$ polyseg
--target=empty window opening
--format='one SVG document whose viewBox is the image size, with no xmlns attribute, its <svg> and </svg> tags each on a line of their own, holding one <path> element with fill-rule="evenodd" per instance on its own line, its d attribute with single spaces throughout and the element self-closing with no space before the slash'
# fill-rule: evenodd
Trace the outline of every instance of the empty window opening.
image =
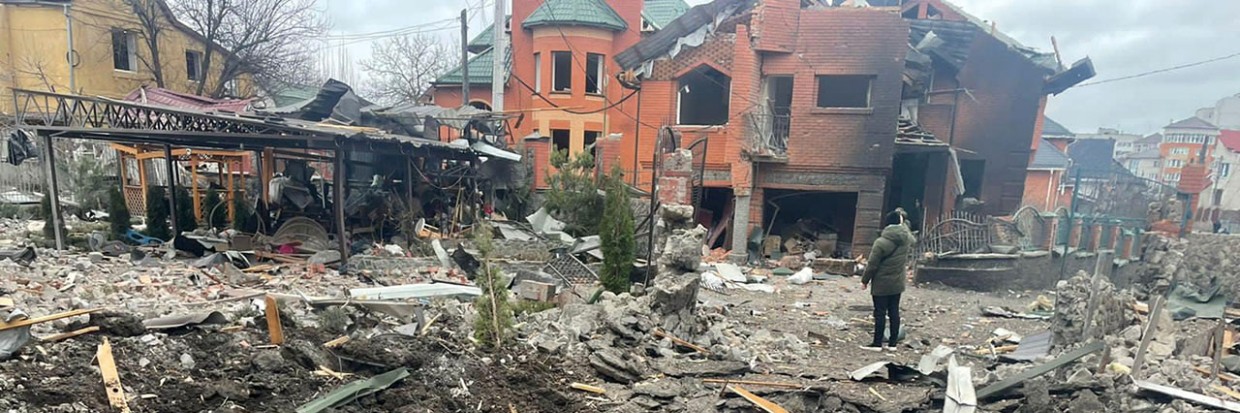
<svg viewBox="0 0 1240 413">
<path fill-rule="evenodd" d="M 185 53 L 187 72 L 187 79 L 194 81 L 202 81 L 204 72 L 202 53 L 200 52 L 187 50 Z"/>
<path fill-rule="evenodd" d="M 596 144 L 602 133 L 598 131 L 584 131 L 583 148 L 590 153 L 593 159 L 598 159 L 598 149 L 596 148 Z"/>
<path fill-rule="evenodd" d="M 863 75 L 824 75 L 816 77 L 818 86 L 817 101 L 817 106 L 824 108 L 870 108 L 870 93 L 873 76 Z"/>
<path fill-rule="evenodd" d="M 961 175 L 964 181 L 965 192 L 962 197 L 981 199 L 981 195 L 985 169 L 985 160 L 971 160 L 961 159 L 959 163 Z"/>
<path fill-rule="evenodd" d="M 113 53 L 114 69 L 128 71 L 135 71 L 137 66 L 137 57 L 136 53 L 137 47 L 137 39 L 136 33 L 120 29 L 115 29 L 111 32 L 112 40 L 112 49 Z"/>
<path fill-rule="evenodd" d="M 489 111 L 491 110 L 491 106 L 487 102 L 483 101 L 471 101 L 469 104 L 470 106 L 480 110 Z"/>
<path fill-rule="evenodd" d="M 605 79 L 604 72 L 604 56 L 599 54 L 592 54 L 587 54 L 586 71 L 586 93 L 599 94 L 603 93 L 603 87 Z"/>
<path fill-rule="evenodd" d="M 709 229 L 706 241 L 711 249 L 720 248 L 731 249 L 731 236 L 729 235 L 734 211 L 734 197 L 731 188 L 703 188 L 701 207 L 697 209 L 696 219 L 698 223 Z"/>
<path fill-rule="evenodd" d="M 552 52 L 552 71 L 553 91 L 558 92 L 567 92 L 571 91 L 572 75 L 572 56 L 570 52 Z"/>
<path fill-rule="evenodd" d="M 553 130 L 551 131 L 553 147 L 556 152 L 563 152 L 567 153 L 570 149 L 570 130 Z"/>
<path fill-rule="evenodd" d="M 543 78 L 542 70 L 541 53 L 534 53 L 534 72 L 535 70 L 534 88 L 536 93 L 542 93 L 542 76 Z"/>
<path fill-rule="evenodd" d="M 722 125 L 727 123 L 728 119 L 730 91 L 730 77 L 709 66 L 700 66 L 680 77 L 678 81 L 679 94 L 678 105 L 679 124 L 690 125 Z"/>
</svg>

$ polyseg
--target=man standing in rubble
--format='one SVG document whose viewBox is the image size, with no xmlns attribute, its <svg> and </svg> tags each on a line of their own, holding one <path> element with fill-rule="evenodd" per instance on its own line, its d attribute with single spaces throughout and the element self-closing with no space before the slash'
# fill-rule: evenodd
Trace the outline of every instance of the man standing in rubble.
<svg viewBox="0 0 1240 413">
<path fill-rule="evenodd" d="M 900 330 L 900 300 L 906 284 L 906 267 L 915 239 L 908 226 L 904 211 L 898 209 L 888 215 L 890 224 L 882 230 L 880 238 L 874 242 L 862 279 L 863 290 L 869 288 L 873 299 L 875 320 L 873 341 L 862 349 L 873 351 L 895 350 Z M 884 331 L 889 318 L 890 324 L 888 347 L 883 346 Z"/>
</svg>

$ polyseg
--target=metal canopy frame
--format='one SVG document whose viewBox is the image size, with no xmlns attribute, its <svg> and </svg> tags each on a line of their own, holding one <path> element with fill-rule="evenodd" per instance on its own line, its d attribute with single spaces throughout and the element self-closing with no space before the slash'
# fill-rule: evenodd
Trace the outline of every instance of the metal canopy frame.
<svg viewBox="0 0 1240 413">
<path fill-rule="evenodd" d="M 378 129 L 323 124 L 297 119 L 252 116 L 225 112 L 207 113 L 100 98 L 14 88 L 13 92 L 16 126 L 34 130 L 47 148 L 49 188 L 56 194 L 57 185 L 51 143 L 54 138 L 65 138 L 164 146 L 164 154 L 170 154 L 171 146 L 256 151 L 271 149 L 333 150 L 335 218 L 342 257 L 349 256 L 343 208 L 349 152 L 358 151 L 404 155 L 412 161 L 415 156 L 433 157 L 439 160 L 467 161 L 471 165 L 476 165 L 480 154 L 473 149 L 425 139 L 381 133 Z M 426 171 L 427 176 L 477 178 L 467 165 L 456 165 L 443 171 Z M 52 196 L 53 222 L 56 227 L 57 249 L 64 249 L 59 227 L 59 196 Z M 169 162 L 170 180 L 174 176 Z M 175 191 L 175 180 L 169 181 Z M 380 132 L 371 136 L 370 131 Z"/>
</svg>

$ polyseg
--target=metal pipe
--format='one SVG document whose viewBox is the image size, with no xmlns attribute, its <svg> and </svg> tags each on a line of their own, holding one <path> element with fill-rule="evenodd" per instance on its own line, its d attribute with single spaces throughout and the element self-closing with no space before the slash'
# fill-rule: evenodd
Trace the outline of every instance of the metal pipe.
<svg viewBox="0 0 1240 413">
<path fill-rule="evenodd" d="M 504 26 L 506 22 L 505 0 L 496 0 L 494 10 L 495 17 L 492 29 L 493 33 L 492 58 L 492 101 L 491 106 L 493 111 L 501 113 L 504 109 L 504 91 L 505 75 L 503 66 L 506 54 L 507 43 L 504 38 L 505 34 Z M 466 38 L 462 36 L 463 41 Z"/>
<path fill-rule="evenodd" d="M 64 242 L 61 230 L 63 226 L 63 220 L 60 209 L 59 190 L 55 165 L 55 157 L 53 145 L 53 138 L 49 135 L 43 135 L 43 141 L 46 153 L 46 164 L 50 186 L 50 190 L 43 196 L 50 197 L 51 214 L 51 218 L 50 222 L 45 222 L 45 225 L 52 225 L 57 250 L 64 250 Z"/>
<path fill-rule="evenodd" d="M 637 91 L 637 104 L 635 120 L 636 124 L 635 129 L 636 132 L 634 137 L 633 146 L 633 171 L 632 186 L 637 187 L 640 175 L 639 168 L 639 153 L 640 131 L 642 126 L 641 121 L 641 107 L 642 95 L 640 87 Z"/>
<path fill-rule="evenodd" d="M 168 178 L 168 185 L 169 189 L 168 194 L 170 201 L 171 212 L 170 217 L 172 232 L 172 237 L 174 238 L 180 235 L 179 223 L 177 222 L 178 208 L 178 203 L 176 195 L 177 183 L 177 176 L 174 169 L 174 160 L 171 149 L 171 144 L 163 144 L 165 161 Z"/>
<path fill-rule="evenodd" d="M 462 99 L 461 106 L 465 106 L 469 104 L 470 96 L 470 82 L 468 66 L 468 18 L 467 13 L 468 9 L 463 9 L 460 14 L 461 32 L 461 48 L 462 88 Z"/>
<path fill-rule="evenodd" d="M 75 68 L 76 64 L 74 54 L 74 42 L 72 21 L 72 17 L 70 11 L 70 3 L 66 2 L 63 6 L 67 35 L 67 48 L 66 57 L 68 66 L 69 78 L 69 93 L 77 93 L 76 88 Z"/>
</svg>

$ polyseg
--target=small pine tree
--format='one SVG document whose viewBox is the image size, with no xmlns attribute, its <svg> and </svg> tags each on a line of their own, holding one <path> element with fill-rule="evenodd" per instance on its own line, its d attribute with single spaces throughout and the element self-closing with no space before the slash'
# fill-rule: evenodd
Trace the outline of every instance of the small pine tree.
<svg viewBox="0 0 1240 413">
<path fill-rule="evenodd" d="M 483 268 L 475 282 L 482 289 L 482 295 L 474 302 L 477 315 L 474 321 L 474 337 L 485 346 L 493 346 L 496 351 L 500 350 L 514 324 L 514 312 L 509 299 L 509 291 L 502 279 L 499 269 L 491 265 L 490 258 L 493 252 L 492 228 L 486 223 L 475 227 L 474 240 L 482 259 Z"/>
<path fill-rule="evenodd" d="M 228 207 L 223 201 L 215 186 L 208 189 L 205 197 L 203 214 L 208 228 L 223 228 L 227 222 L 227 215 Z"/>
<path fill-rule="evenodd" d="M 233 200 L 234 218 L 232 224 L 232 228 L 238 231 L 247 232 L 254 231 L 258 227 L 254 223 L 255 219 L 254 212 L 246 198 L 243 196 L 235 196 Z"/>
<path fill-rule="evenodd" d="M 108 193 L 108 211 L 110 222 L 110 226 L 113 239 L 119 240 L 124 239 L 126 234 L 130 228 L 131 215 L 121 191 L 114 186 Z"/>
<path fill-rule="evenodd" d="M 598 195 L 599 186 L 594 177 L 594 159 L 589 151 L 583 151 L 571 157 L 566 149 L 552 154 L 550 162 L 555 171 L 548 176 L 549 189 L 545 192 L 546 200 L 546 207 L 566 224 L 565 232 L 578 236 L 597 235 L 601 216 L 603 198 Z"/>
<path fill-rule="evenodd" d="M 183 187 L 178 187 L 175 191 L 177 210 L 175 216 L 178 231 L 185 232 L 197 229 L 197 220 L 194 213 L 193 202 L 188 190 Z"/>
<path fill-rule="evenodd" d="M 146 199 L 146 210 L 147 224 L 146 235 L 155 238 L 166 241 L 171 239 L 171 233 L 169 220 L 170 210 L 166 191 L 161 185 L 149 188 Z"/>
<path fill-rule="evenodd" d="M 606 194 L 603 211 L 603 217 L 599 225 L 600 231 L 601 251 L 604 258 L 600 278 L 604 288 L 617 294 L 627 292 L 630 286 L 630 275 L 635 259 L 635 229 L 633 216 L 629 205 L 628 188 L 623 182 L 622 173 L 618 165 L 613 167 L 611 174 L 605 178 L 605 186 Z"/>
</svg>

